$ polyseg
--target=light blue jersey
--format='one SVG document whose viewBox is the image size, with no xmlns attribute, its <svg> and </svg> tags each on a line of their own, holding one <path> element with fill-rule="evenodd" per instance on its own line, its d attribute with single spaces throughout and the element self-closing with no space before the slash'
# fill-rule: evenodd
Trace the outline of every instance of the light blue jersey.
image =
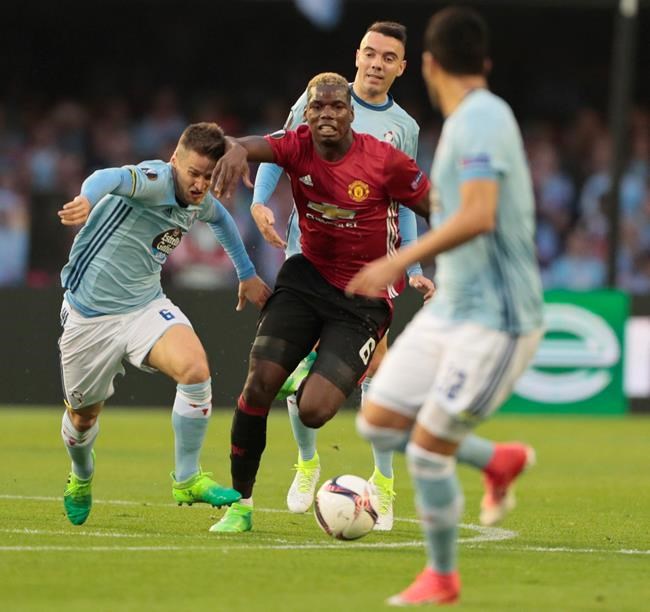
<svg viewBox="0 0 650 612">
<path fill-rule="evenodd" d="M 453 320 L 471 320 L 489 327 L 515 334 L 526 333 L 542 325 L 542 291 L 534 244 L 534 200 L 531 181 L 519 128 L 509 106 L 503 100 L 487 90 L 478 89 L 469 93 L 454 112 L 445 121 L 432 166 L 432 227 L 439 225 L 458 210 L 460 203 L 460 189 L 463 182 L 474 179 L 493 179 L 498 181 L 499 190 L 496 225 L 495 230 L 477 237 L 462 245 L 436 257 L 436 296 L 426 307 L 440 317 Z"/>
<path fill-rule="evenodd" d="M 356 132 L 369 134 L 380 140 L 389 142 L 413 159 L 417 156 L 419 129 L 417 122 L 388 95 L 387 101 L 380 105 L 369 104 L 356 95 L 350 84 L 350 88 L 355 115 L 352 127 Z M 261 164 L 256 177 L 253 201 L 266 204 L 276 187 L 283 170 L 274 164 Z M 400 205 L 399 214 L 399 227 L 402 247 L 417 239 L 417 226 L 415 214 L 408 208 Z M 301 252 L 300 241 L 300 233 L 295 207 L 290 215 L 287 233 L 287 257 Z M 304 122 L 304 113 L 307 103 L 307 92 L 305 91 L 292 107 L 284 128 L 294 130 Z M 421 267 L 417 264 L 409 268 L 409 275 L 422 274 Z"/>
<path fill-rule="evenodd" d="M 208 193 L 199 205 L 184 205 L 176 199 L 171 165 L 162 161 L 147 161 L 135 166 L 98 170 L 84 182 L 81 192 L 93 205 L 89 218 L 75 238 L 68 261 L 61 273 L 62 286 L 66 289 L 66 299 L 85 316 L 125 313 L 138 309 L 163 295 L 160 279 L 161 266 L 196 220 L 208 222 L 233 262 L 240 280 L 255 276 L 255 269 L 247 254 L 233 219 L 220 202 Z"/>
</svg>

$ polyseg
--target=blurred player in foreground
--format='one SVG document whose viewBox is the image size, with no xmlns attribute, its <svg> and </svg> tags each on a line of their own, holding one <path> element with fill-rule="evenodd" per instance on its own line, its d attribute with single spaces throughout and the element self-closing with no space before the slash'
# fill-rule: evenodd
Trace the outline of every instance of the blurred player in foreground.
<svg viewBox="0 0 650 612">
<path fill-rule="evenodd" d="M 396 78 L 402 75 L 406 67 L 405 50 L 407 37 L 405 25 L 393 22 L 376 22 L 368 28 L 356 52 L 356 73 L 354 82 L 350 86 L 354 116 L 352 127 L 356 132 L 370 134 L 391 144 L 413 159 L 417 156 L 419 127 L 415 120 L 395 102 L 389 91 Z M 320 474 L 320 460 L 316 447 L 316 430 L 303 425 L 298 413 L 296 393 L 317 355 L 313 350 L 289 377 L 280 392 L 280 399 L 286 396 L 290 422 L 299 450 L 296 474 L 287 495 L 287 505 L 291 512 L 304 513 L 311 507 Z M 261 233 L 270 244 L 286 249 L 286 258 L 301 252 L 298 218 L 294 207 L 290 217 L 286 244 L 275 231 L 273 211 L 265 206 L 276 187 L 282 171 L 278 165 L 265 163 L 260 166 L 256 176 L 251 212 Z M 394 485 L 392 451 L 381 451 L 373 445 L 374 471 L 370 479 L 379 498 L 379 518 L 374 529 L 385 531 L 393 527 L 393 511 Z M 417 239 L 416 215 L 407 207 L 400 205 L 398 219 L 390 216 L 387 221 L 395 226 L 401 238 L 402 247 Z M 417 262 L 407 270 L 410 285 L 423 293 L 425 301 L 433 296 L 434 288 L 431 280 L 423 276 L 421 266 Z M 387 334 L 379 342 L 361 385 L 362 401 L 371 379 L 387 349 Z M 307 103 L 306 90 L 293 106 L 284 129 L 295 129 L 304 122 L 304 113 Z"/>
<path fill-rule="evenodd" d="M 423 528 L 429 562 L 409 588 L 387 600 L 392 605 L 446 604 L 458 600 L 461 584 L 457 568 L 457 531 L 464 501 L 456 475 L 455 454 L 462 440 L 508 398 L 516 381 L 532 359 L 542 335 L 542 293 L 534 246 L 534 207 L 532 187 L 519 129 L 510 107 L 487 89 L 488 35 L 483 19 L 469 8 L 447 8 L 432 17 L 425 35 L 422 72 L 433 104 L 439 106 L 446 119 L 433 163 L 432 230 L 391 259 L 385 257 L 361 270 L 348 285 L 349 294 L 379 296 L 383 287 L 401 276 L 409 264 L 436 256 L 437 297 L 420 311 L 390 349 L 371 385 L 367 400 L 357 420 L 360 435 L 387 448 L 404 449 L 416 491 L 416 504 Z"/>
<path fill-rule="evenodd" d="M 237 501 L 241 495 L 232 489 L 222 487 L 199 468 L 199 457 L 211 410 L 211 379 L 207 356 L 186 315 L 164 295 L 160 283 L 160 271 L 167 258 L 196 219 L 208 223 L 234 263 L 240 281 L 237 311 L 243 308 L 247 300 L 261 308 L 271 291 L 257 276 L 230 213 L 209 193 L 210 176 L 225 147 L 224 133 L 216 123 L 191 124 L 182 135 L 170 162 L 150 161 L 134 166 L 98 170 L 83 182 L 81 193 L 58 212 L 62 225 L 84 225 L 74 240 L 69 260 L 60 274 L 65 293 L 61 314 L 62 335 L 59 341 L 62 379 L 66 407 L 62 423 L 62 437 L 73 464 L 63 498 L 67 517 L 75 526 L 86 522 L 92 503 L 91 487 L 95 466 L 94 443 L 99 431 L 98 416 L 105 402 L 114 392 L 114 377 L 124 374 L 123 359 L 146 372 L 160 371 L 177 381 L 177 390 L 172 413 L 172 424 L 175 436 L 175 467 L 172 494 L 178 504 L 204 502 L 218 507 Z"/>
<path fill-rule="evenodd" d="M 364 264 L 395 249 L 400 239 L 393 221 L 398 213 L 397 201 L 427 216 L 429 183 L 414 161 L 396 148 L 369 135 L 356 133 L 350 128 L 354 117 L 349 84 L 340 74 L 324 73 L 311 80 L 307 88 L 306 124 L 293 131 L 280 131 L 265 137 L 241 138 L 216 165 L 216 191 L 228 191 L 247 160 L 275 162 L 289 173 L 302 236 L 302 251 L 286 260 L 279 273 L 273 293 L 262 312 L 249 361 L 249 373 L 234 416 L 231 434 L 231 470 L 234 488 L 242 494 L 241 502 L 233 505 L 211 530 L 219 532 L 249 531 L 252 527 L 252 491 L 266 439 L 267 417 L 272 401 L 290 373 L 319 341 L 318 356 L 298 392 L 297 407 L 302 424 L 316 429 L 332 418 L 360 380 L 391 320 L 393 298 L 405 284 L 403 278 L 381 290 L 376 299 L 346 296 L 343 291 L 349 280 Z"/>
</svg>

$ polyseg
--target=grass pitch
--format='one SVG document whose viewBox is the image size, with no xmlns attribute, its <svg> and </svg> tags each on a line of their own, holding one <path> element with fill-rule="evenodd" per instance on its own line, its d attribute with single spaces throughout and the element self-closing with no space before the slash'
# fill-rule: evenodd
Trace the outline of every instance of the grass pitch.
<svg viewBox="0 0 650 612">
<path fill-rule="evenodd" d="M 0 577 L 2 610 L 93 611 L 165 610 L 292 611 L 360 611 L 384 609 L 383 599 L 405 587 L 425 563 L 412 502 L 412 490 L 402 456 L 396 461 L 396 527 L 390 534 L 373 533 L 358 542 L 341 543 L 320 532 L 311 513 L 296 516 L 283 510 L 296 454 L 285 412 L 276 408 L 269 422 L 269 441 L 258 478 L 254 532 L 237 535 L 216 535 L 207 531 L 223 512 L 201 505 L 177 507 L 171 500 L 170 472 L 173 466 L 173 442 L 169 411 L 106 408 L 101 420 L 94 491 L 95 503 L 87 524 L 74 528 L 64 517 L 61 496 L 69 466 L 59 435 L 61 410 L 25 407 L 0 409 Z M 521 479 L 518 489 L 519 506 L 499 529 L 479 530 L 477 518 L 481 487 L 479 474 L 467 468 L 459 469 L 467 501 L 459 555 L 464 590 L 458 610 L 642 611 L 650 607 L 650 418 L 555 418 L 502 416 L 485 425 L 477 433 L 499 440 L 524 439 L 536 447 L 539 465 Z M 324 479 L 344 472 L 370 476 L 371 458 L 369 447 L 355 436 L 352 412 L 343 412 L 318 434 Z M 228 483 L 230 409 L 214 413 L 202 461 L 221 483 Z"/>
</svg>

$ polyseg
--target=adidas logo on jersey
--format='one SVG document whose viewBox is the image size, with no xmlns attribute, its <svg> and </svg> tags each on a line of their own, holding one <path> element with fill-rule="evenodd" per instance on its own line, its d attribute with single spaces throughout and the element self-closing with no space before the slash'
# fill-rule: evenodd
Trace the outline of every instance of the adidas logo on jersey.
<svg viewBox="0 0 650 612">
<path fill-rule="evenodd" d="M 310 187 L 313 187 L 313 182 L 311 177 L 309 174 L 299 178 L 299 181 L 306 185 Z"/>
</svg>

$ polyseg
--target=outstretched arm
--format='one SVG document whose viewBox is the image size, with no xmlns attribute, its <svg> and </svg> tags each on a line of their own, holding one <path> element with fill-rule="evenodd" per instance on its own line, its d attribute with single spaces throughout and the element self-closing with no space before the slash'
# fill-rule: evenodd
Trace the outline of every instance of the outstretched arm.
<svg viewBox="0 0 650 612">
<path fill-rule="evenodd" d="M 401 240 L 401 247 L 403 248 L 408 246 L 417 240 L 417 220 L 413 211 L 405 206 L 400 205 L 399 210 L 399 225 Z M 431 299 L 435 291 L 435 286 L 432 280 L 424 276 L 422 268 L 418 261 L 408 267 L 407 272 L 409 285 L 421 293 L 425 302 Z"/>
<path fill-rule="evenodd" d="M 249 136 L 237 139 L 227 137 L 227 143 L 226 152 L 218 161 L 213 171 L 211 185 L 214 195 L 219 198 L 223 196 L 227 199 L 232 196 L 238 182 L 241 177 L 247 186 L 253 187 L 249 177 L 248 161 L 267 162 L 275 162 L 273 151 L 269 143 L 261 136 Z"/>
<path fill-rule="evenodd" d="M 495 226 L 499 187 L 497 181 L 490 179 L 467 180 L 460 186 L 461 204 L 457 212 L 451 216 L 437 228 L 431 230 L 410 246 L 399 250 L 395 256 L 390 258 L 384 257 L 370 263 L 357 273 L 347 286 L 346 291 L 351 294 L 360 294 L 368 296 L 379 296 L 384 287 L 393 282 L 403 274 L 407 267 L 417 261 L 427 261 L 438 254 L 452 249 L 484 233 L 493 231 Z"/>
<path fill-rule="evenodd" d="M 209 225 L 231 260 L 236 270 L 239 281 L 238 300 L 236 310 L 240 311 L 244 308 L 246 301 L 250 301 L 259 308 L 263 306 L 272 291 L 256 274 L 254 266 L 247 253 L 234 219 L 221 203 L 215 201 L 215 215 Z"/>
<path fill-rule="evenodd" d="M 124 168 L 109 168 L 96 171 L 83 182 L 80 194 L 71 201 L 65 204 L 57 213 L 62 224 L 72 226 L 84 224 L 87 219 L 93 206 L 105 196 L 111 193 L 127 196 L 133 195 L 134 180 L 132 170 Z"/>
<path fill-rule="evenodd" d="M 262 163 L 259 168 L 256 176 L 253 197 L 253 201 L 251 205 L 251 214 L 261 234 L 266 241 L 273 246 L 282 249 L 286 248 L 286 243 L 277 232 L 275 228 L 275 219 L 273 211 L 266 205 L 276 187 L 283 169 L 276 164 Z"/>
<path fill-rule="evenodd" d="M 251 207 L 251 213 L 260 233 L 267 242 L 275 247 L 284 249 L 288 246 L 275 229 L 275 219 L 273 211 L 266 206 L 277 185 L 283 170 L 278 164 L 262 163 L 258 170 L 255 181 L 255 185 Z M 307 93 L 305 90 L 294 104 L 283 127 L 284 130 L 295 130 L 304 120 L 304 114 L 307 98 Z"/>
</svg>

